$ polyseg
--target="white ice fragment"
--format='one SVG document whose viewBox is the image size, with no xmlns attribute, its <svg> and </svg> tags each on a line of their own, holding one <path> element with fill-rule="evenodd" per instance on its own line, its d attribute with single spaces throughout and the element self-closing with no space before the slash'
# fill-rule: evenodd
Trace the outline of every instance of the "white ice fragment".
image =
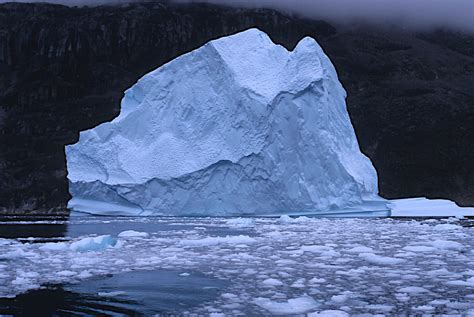
<svg viewBox="0 0 474 317">
<path fill-rule="evenodd" d="M 457 225 L 451 224 L 447 223 L 449 224 L 439 224 L 434 226 L 435 231 L 436 230 L 445 231 L 450 231 L 455 230 L 462 229 L 462 227 Z"/>
<path fill-rule="evenodd" d="M 272 287 L 276 286 L 280 286 L 284 285 L 281 281 L 273 278 L 271 278 L 264 280 L 262 283 L 263 285 Z"/>
<path fill-rule="evenodd" d="M 403 250 L 413 252 L 431 252 L 436 250 L 436 248 L 428 246 L 420 245 L 411 245 L 403 248 Z"/>
<path fill-rule="evenodd" d="M 311 284 L 316 284 L 325 283 L 326 281 L 326 279 L 322 278 L 313 278 L 308 281 L 310 285 Z"/>
<path fill-rule="evenodd" d="M 81 279 L 85 279 L 93 276 L 93 275 L 90 270 L 85 270 L 81 272 L 76 276 Z"/>
<path fill-rule="evenodd" d="M 306 280 L 305 278 L 300 278 L 298 279 L 291 284 L 291 287 L 296 288 L 305 288 L 305 284 Z"/>
<path fill-rule="evenodd" d="M 349 298 L 349 295 L 347 294 L 342 294 L 338 295 L 335 295 L 331 297 L 331 301 L 332 301 L 339 304 L 346 302 Z"/>
<path fill-rule="evenodd" d="M 428 305 L 422 305 L 418 306 L 411 308 L 416 311 L 427 311 L 427 312 L 431 311 L 435 309 L 435 307 Z"/>
<path fill-rule="evenodd" d="M 98 296 L 105 297 L 114 297 L 122 295 L 125 295 L 128 294 L 124 291 L 113 291 L 111 292 L 97 292 Z"/>
<path fill-rule="evenodd" d="M 462 286 L 473 287 L 474 289 L 474 277 L 471 277 L 464 281 L 465 280 L 455 280 L 446 282 L 446 284 L 451 285 Z"/>
<path fill-rule="evenodd" d="M 389 311 L 393 310 L 394 306 L 390 305 L 382 304 L 369 304 L 371 305 L 366 305 L 365 308 L 378 311 L 391 312 Z"/>
<path fill-rule="evenodd" d="M 375 251 L 372 248 L 364 246 L 358 246 L 347 250 L 346 252 L 351 253 L 372 253 Z"/>
<path fill-rule="evenodd" d="M 422 197 L 414 198 L 391 200 L 389 206 L 391 210 L 391 215 L 395 217 L 450 217 L 474 216 L 474 208 L 459 207 L 452 201 L 440 199 L 429 199 Z"/>
<path fill-rule="evenodd" d="M 414 286 L 406 286 L 408 287 L 403 287 L 398 289 L 398 292 L 403 293 L 414 294 L 429 293 L 431 292 L 422 287 Z"/>
<path fill-rule="evenodd" d="M 430 300 L 429 304 L 437 306 L 441 305 L 445 305 L 445 304 L 449 303 L 449 300 L 442 300 L 439 299 L 431 301 Z"/>
<path fill-rule="evenodd" d="M 254 219 L 250 218 L 242 218 L 238 217 L 240 218 L 233 218 L 226 221 L 226 224 L 230 226 L 237 227 L 251 227 L 253 226 L 255 222 Z"/>
<path fill-rule="evenodd" d="M 128 230 L 126 231 L 120 232 L 118 235 L 119 238 L 146 238 L 150 235 L 146 232 L 140 232 L 132 230 Z"/>
<path fill-rule="evenodd" d="M 307 316 L 308 317 L 348 317 L 350 316 L 348 313 L 341 310 L 322 310 L 324 311 L 308 313 Z"/>
<path fill-rule="evenodd" d="M 359 257 L 371 263 L 379 265 L 396 265 L 405 262 L 403 259 L 396 258 L 390 257 L 380 256 L 373 253 L 361 253 L 360 252 Z"/>
<path fill-rule="evenodd" d="M 270 299 L 266 298 L 259 297 L 254 300 L 255 304 L 267 310 L 272 314 L 277 315 L 302 314 L 314 309 L 318 306 L 318 303 L 312 298 L 306 295 L 299 297 L 290 299 L 287 301 L 279 302 L 281 301 L 274 301 Z"/>
<path fill-rule="evenodd" d="M 180 244 L 188 246 L 213 246 L 221 244 L 250 244 L 256 242 L 255 239 L 245 235 L 240 235 L 236 236 L 216 237 L 208 237 L 200 239 L 187 239 L 180 241 Z"/>
<path fill-rule="evenodd" d="M 41 250 L 52 251 L 64 251 L 69 249 L 69 247 L 67 243 L 61 242 L 54 242 L 56 243 L 50 242 L 52 243 L 44 243 L 40 248 Z"/>
<path fill-rule="evenodd" d="M 109 235 L 103 235 L 95 237 L 89 237 L 81 239 L 70 244 L 70 249 L 73 251 L 85 252 L 88 251 L 102 251 L 108 248 L 113 247 L 117 244 L 117 239 Z"/>
<path fill-rule="evenodd" d="M 430 244 L 430 245 L 440 250 L 454 250 L 458 251 L 463 249 L 465 247 L 460 243 L 459 242 L 444 240 L 438 239 L 428 243 Z"/>
<path fill-rule="evenodd" d="M 279 220 L 280 223 L 290 223 L 294 221 L 294 219 L 287 215 L 281 215 L 278 220 Z"/>
<path fill-rule="evenodd" d="M 333 251 L 333 248 L 327 246 L 315 245 L 305 245 L 301 247 L 301 250 L 305 252 L 317 253 L 321 253 L 326 252 Z"/>
<path fill-rule="evenodd" d="M 56 273 L 56 275 L 64 277 L 69 277 L 77 275 L 77 273 L 73 271 L 67 270 L 62 270 L 64 271 L 60 271 Z"/>
</svg>

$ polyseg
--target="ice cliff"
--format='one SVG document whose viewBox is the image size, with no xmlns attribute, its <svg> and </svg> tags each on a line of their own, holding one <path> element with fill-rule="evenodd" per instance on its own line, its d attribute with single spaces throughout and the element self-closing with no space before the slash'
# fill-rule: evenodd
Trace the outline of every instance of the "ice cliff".
<svg viewBox="0 0 474 317">
<path fill-rule="evenodd" d="M 215 40 L 162 66 L 146 75 L 127 91 L 122 101 L 120 115 L 112 121 L 80 133 L 79 143 L 66 147 L 67 162 L 72 198 L 69 204 L 73 209 L 99 213 L 191 215 L 229 215 L 327 212 L 355 209 L 378 200 L 376 172 L 369 159 L 361 153 L 345 104 L 345 92 L 329 59 L 314 39 L 308 37 L 301 40 L 292 52 L 282 46 L 274 44 L 266 34 L 255 28 L 233 35 Z"/>
</svg>

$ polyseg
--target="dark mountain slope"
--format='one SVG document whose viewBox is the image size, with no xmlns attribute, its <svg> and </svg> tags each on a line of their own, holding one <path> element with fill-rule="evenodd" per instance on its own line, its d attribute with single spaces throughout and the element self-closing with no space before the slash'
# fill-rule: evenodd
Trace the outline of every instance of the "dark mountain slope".
<svg viewBox="0 0 474 317">
<path fill-rule="evenodd" d="M 333 61 L 348 92 L 348 106 L 362 149 L 372 160 L 379 173 L 381 194 L 388 198 L 422 195 L 454 199 L 461 204 L 474 204 L 474 133 L 471 128 L 474 124 L 473 89 L 474 59 L 472 51 L 472 36 L 443 32 L 419 34 L 383 30 L 379 28 L 361 27 L 350 29 L 336 28 L 324 22 L 300 19 L 269 10 L 235 9 L 211 6 L 147 4 L 90 8 L 71 8 L 54 5 L 2 4 L 0 8 L 0 176 L 0 213 L 59 212 L 64 210 L 68 197 L 64 145 L 76 142 L 79 131 L 109 120 L 118 114 L 120 100 L 124 91 L 145 73 L 183 53 L 198 47 L 209 40 L 255 26 L 269 33 L 275 41 L 291 48 L 306 34 L 317 39 Z"/>
</svg>

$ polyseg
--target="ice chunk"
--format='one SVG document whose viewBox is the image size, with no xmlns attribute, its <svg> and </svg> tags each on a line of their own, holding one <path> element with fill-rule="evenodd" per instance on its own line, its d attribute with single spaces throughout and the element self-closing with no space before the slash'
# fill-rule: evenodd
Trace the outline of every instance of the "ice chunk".
<svg viewBox="0 0 474 317">
<path fill-rule="evenodd" d="M 449 281 L 445 284 L 451 285 L 462 286 L 474 287 L 474 277 L 470 277 L 472 278 L 469 278 L 465 281 L 461 280 L 457 280 Z"/>
<path fill-rule="evenodd" d="M 398 289 L 398 292 L 403 293 L 413 294 L 430 293 L 428 290 L 422 287 L 412 286 L 407 286 L 409 287 L 405 287 Z"/>
<path fill-rule="evenodd" d="M 348 317 L 349 315 L 348 313 L 341 310 L 324 310 L 320 312 L 315 312 L 307 314 L 307 317 Z"/>
<path fill-rule="evenodd" d="M 266 298 L 259 297 L 254 300 L 254 303 L 263 308 L 267 310 L 272 314 L 277 315 L 300 314 L 305 313 L 316 308 L 318 304 L 314 299 L 308 296 L 302 296 L 300 297 L 294 298 L 284 302 L 274 301 L 270 299 Z"/>
<path fill-rule="evenodd" d="M 248 218 L 242 218 L 238 217 L 240 218 L 235 218 L 227 220 L 227 222 L 226 222 L 229 226 L 236 227 L 251 227 L 253 226 L 255 222 L 254 219 Z"/>
<path fill-rule="evenodd" d="M 199 239 L 181 240 L 181 244 L 185 245 L 194 246 L 212 246 L 222 244 L 248 244 L 253 243 L 257 240 L 248 236 L 242 235 L 237 236 L 215 237 L 210 237 Z"/>
<path fill-rule="evenodd" d="M 346 302 L 350 297 L 349 294 L 341 294 L 339 295 L 335 295 L 331 297 L 331 301 L 332 301 L 339 304 Z"/>
<path fill-rule="evenodd" d="M 66 243 L 62 242 L 58 242 L 54 243 L 46 243 L 40 247 L 41 250 L 54 251 L 64 251 L 69 249 L 69 247 Z"/>
<path fill-rule="evenodd" d="M 123 291 L 113 291 L 111 292 L 97 292 L 98 296 L 105 297 L 114 297 L 124 295 L 128 294 L 127 293 Z"/>
<path fill-rule="evenodd" d="M 362 246 L 358 246 L 347 250 L 346 252 L 351 253 L 373 253 L 374 251 L 373 249 L 368 247 Z"/>
<path fill-rule="evenodd" d="M 402 249 L 408 251 L 413 252 L 431 252 L 436 250 L 436 248 L 428 246 L 421 245 L 418 245 L 414 246 L 407 246 Z"/>
<path fill-rule="evenodd" d="M 150 235 L 148 233 L 144 232 L 140 232 L 132 230 L 128 230 L 120 233 L 118 235 L 119 238 L 146 238 Z"/>
<path fill-rule="evenodd" d="M 438 249 L 443 250 L 462 250 L 464 247 L 461 243 L 453 241 L 450 241 L 438 239 L 428 243 L 430 244 L 430 245 Z"/>
<path fill-rule="evenodd" d="M 273 278 L 271 278 L 264 280 L 262 283 L 266 286 L 272 286 L 270 287 L 276 286 L 280 286 L 284 285 L 281 281 Z"/>
<path fill-rule="evenodd" d="M 461 229 L 462 227 L 457 225 L 451 224 L 439 224 L 435 226 L 434 225 L 434 229 L 442 231 L 449 231 Z"/>
<path fill-rule="evenodd" d="M 420 198 L 400 199 L 390 201 L 389 207 L 391 210 L 391 215 L 395 217 L 451 217 L 474 216 L 474 208 L 460 207 L 453 202 L 448 200 L 438 199 L 429 199 L 421 197 Z"/>
<path fill-rule="evenodd" d="M 377 174 L 369 159 L 361 153 L 345 104 L 346 94 L 329 59 L 315 40 L 307 37 L 300 41 L 293 52 L 273 43 L 266 34 L 256 29 L 246 31 L 215 40 L 162 66 L 146 75 L 127 91 L 122 101 L 120 115 L 112 121 L 80 133 L 79 143 L 65 147 L 72 198 L 68 205 L 75 210 L 104 214 L 232 215 L 335 212 L 339 215 L 347 212 L 367 214 L 388 215 L 387 203 L 377 195 Z"/>
<path fill-rule="evenodd" d="M 95 237 L 88 237 L 71 243 L 70 248 L 73 251 L 85 252 L 88 251 L 101 251 L 116 245 L 117 241 L 116 239 L 109 235 L 103 235 Z"/>
<path fill-rule="evenodd" d="M 365 260 L 371 263 L 381 265 L 394 265 L 399 264 L 405 262 L 403 261 L 405 260 L 396 258 L 381 256 L 377 255 L 373 253 L 360 253 L 359 256 L 360 257 Z"/>
</svg>

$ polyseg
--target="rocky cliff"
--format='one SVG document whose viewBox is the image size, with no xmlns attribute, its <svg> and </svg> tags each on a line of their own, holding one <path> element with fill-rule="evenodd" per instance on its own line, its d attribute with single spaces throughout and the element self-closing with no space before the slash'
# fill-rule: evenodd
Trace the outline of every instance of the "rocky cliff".
<svg viewBox="0 0 474 317">
<path fill-rule="evenodd" d="M 0 213 L 63 213 L 69 198 L 64 145 L 77 142 L 79 132 L 116 117 L 123 92 L 145 73 L 183 53 L 198 47 L 209 40 L 255 26 L 268 33 L 274 41 L 291 48 L 305 35 L 315 37 L 331 58 L 348 93 L 348 108 L 363 152 L 371 158 L 379 174 L 380 194 L 386 198 L 421 196 L 450 198 L 463 205 L 474 205 L 474 132 L 471 128 L 474 123 L 473 91 L 474 73 L 474 53 L 472 47 L 473 36 L 440 31 L 420 34 L 370 27 L 344 28 L 261 9 L 238 9 L 199 5 L 138 4 L 89 8 L 71 8 L 57 5 L 35 4 L 2 4 L 0 8 L 0 176 Z"/>
</svg>

